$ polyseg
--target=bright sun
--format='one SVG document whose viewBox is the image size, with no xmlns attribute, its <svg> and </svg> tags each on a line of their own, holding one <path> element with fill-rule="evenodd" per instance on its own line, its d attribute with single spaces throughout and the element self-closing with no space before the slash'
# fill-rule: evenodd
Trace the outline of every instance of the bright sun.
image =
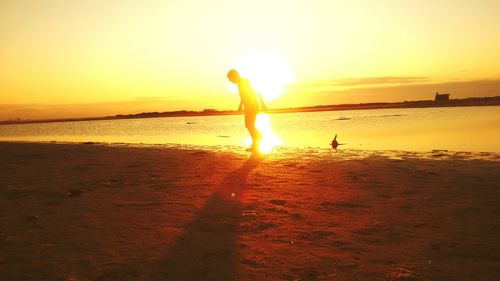
<svg viewBox="0 0 500 281">
<path fill-rule="evenodd" d="M 282 58 L 274 53 L 266 52 L 251 52 L 242 56 L 235 61 L 233 68 L 237 70 L 241 75 L 243 77 L 249 79 L 254 89 L 261 94 L 266 101 L 272 100 L 278 98 L 283 93 L 285 85 L 293 82 L 294 76 L 291 66 Z"/>
</svg>

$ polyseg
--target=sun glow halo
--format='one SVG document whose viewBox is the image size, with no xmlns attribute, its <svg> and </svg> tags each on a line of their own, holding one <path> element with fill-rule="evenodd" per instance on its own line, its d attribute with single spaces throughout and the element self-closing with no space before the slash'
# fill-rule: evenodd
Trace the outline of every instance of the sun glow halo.
<svg viewBox="0 0 500 281">
<path fill-rule="evenodd" d="M 249 79 L 254 89 L 263 96 L 264 100 L 269 101 L 278 98 L 284 91 L 284 85 L 294 82 L 294 77 L 292 67 L 284 59 L 277 55 L 269 52 L 252 52 L 240 57 L 234 64 L 234 69 L 238 70 L 241 76 Z M 234 93 L 234 88 L 230 90 Z"/>
</svg>

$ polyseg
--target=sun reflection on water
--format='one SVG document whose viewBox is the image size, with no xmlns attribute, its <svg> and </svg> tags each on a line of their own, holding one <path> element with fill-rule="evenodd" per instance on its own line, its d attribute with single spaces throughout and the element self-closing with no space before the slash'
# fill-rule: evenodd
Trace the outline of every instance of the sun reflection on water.
<svg viewBox="0 0 500 281">
<path fill-rule="evenodd" d="M 271 122 L 269 114 L 258 114 L 256 121 L 256 126 L 262 135 L 262 139 L 259 146 L 259 153 L 267 154 L 271 152 L 273 148 L 282 144 L 281 140 L 273 131 L 271 126 Z M 246 145 L 251 145 L 252 141 L 249 136 L 246 140 Z"/>
</svg>

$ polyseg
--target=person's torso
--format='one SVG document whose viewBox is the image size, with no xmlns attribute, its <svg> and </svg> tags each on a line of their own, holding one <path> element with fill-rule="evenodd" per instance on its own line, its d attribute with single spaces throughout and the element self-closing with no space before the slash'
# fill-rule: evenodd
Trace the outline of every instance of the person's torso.
<svg viewBox="0 0 500 281">
<path fill-rule="evenodd" d="M 244 78 L 241 78 L 240 82 L 238 84 L 238 89 L 242 102 L 245 107 L 245 109 L 250 108 L 254 109 L 258 109 L 258 101 L 257 96 L 255 93 L 248 80 Z"/>
</svg>

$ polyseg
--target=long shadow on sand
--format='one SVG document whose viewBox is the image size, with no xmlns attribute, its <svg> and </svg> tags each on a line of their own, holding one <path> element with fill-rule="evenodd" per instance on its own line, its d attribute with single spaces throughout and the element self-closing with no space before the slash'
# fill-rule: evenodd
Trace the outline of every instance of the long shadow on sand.
<svg viewBox="0 0 500 281">
<path fill-rule="evenodd" d="M 237 246 L 237 237 L 240 219 L 240 199 L 245 186 L 247 177 L 251 170 L 258 166 L 261 160 L 257 158 L 250 158 L 240 168 L 226 176 L 218 190 L 211 196 L 193 220 L 187 225 L 183 234 L 170 249 L 166 259 L 161 263 L 161 267 L 155 276 L 155 280 L 236 280 L 236 275 L 238 255 Z"/>
</svg>

